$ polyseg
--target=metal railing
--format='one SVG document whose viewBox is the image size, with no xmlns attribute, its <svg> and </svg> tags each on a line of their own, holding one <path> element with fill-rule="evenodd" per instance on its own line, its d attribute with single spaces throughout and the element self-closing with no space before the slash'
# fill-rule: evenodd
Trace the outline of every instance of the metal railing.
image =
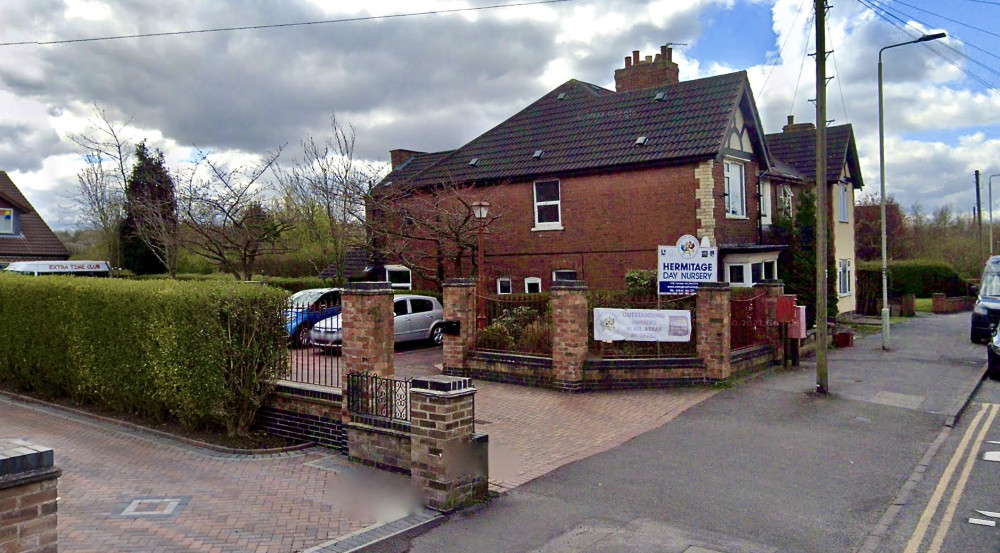
<svg viewBox="0 0 1000 553">
<path fill-rule="evenodd" d="M 731 299 L 731 346 L 733 350 L 744 348 L 768 342 L 767 329 L 766 294 L 762 293 L 746 299 Z"/>
<path fill-rule="evenodd" d="M 346 378 L 347 382 L 346 388 L 348 409 L 352 414 L 364 415 L 383 418 L 392 421 L 410 421 L 410 405 L 409 394 L 411 386 L 410 380 L 399 380 L 381 377 L 368 373 L 349 373 Z"/>
<path fill-rule="evenodd" d="M 342 386 L 340 369 L 341 361 L 341 349 L 339 345 L 328 345 L 321 347 L 311 342 L 310 331 L 317 323 L 339 312 L 339 308 L 318 309 L 314 308 L 289 308 L 284 311 L 285 330 L 289 335 L 289 369 L 286 379 L 293 382 L 338 388 Z"/>
<path fill-rule="evenodd" d="M 588 295 L 588 348 L 592 355 L 606 359 L 631 358 L 688 358 L 697 356 L 696 332 L 697 324 L 696 295 L 658 297 L 644 296 L 636 296 L 620 291 L 590 291 Z M 691 342 L 639 342 L 627 341 L 601 342 L 594 339 L 594 308 L 669 310 L 686 310 L 691 312 Z"/>
<path fill-rule="evenodd" d="M 479 351 L 487 351 L 551 356 L 553 329 L 549 294 L 511 294 L 509 295 L 489 295 L 476 297 L 477 315 L 475 330 L 474 348 Z"/>
</svg>

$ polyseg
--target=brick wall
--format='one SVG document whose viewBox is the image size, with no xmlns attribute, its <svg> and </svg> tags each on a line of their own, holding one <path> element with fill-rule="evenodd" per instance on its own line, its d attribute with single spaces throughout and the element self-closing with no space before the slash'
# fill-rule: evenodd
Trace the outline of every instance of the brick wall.
<svg viewBox="0 0 1000 553">
<path fill-rule="evenodd" d="M 411 473 L 411 441 L 408 424 L 401 425 L 397 428 L 381 428 L 368 424 L 353 421 L 347 425 L 346 431 L 349 456 L 349 460 L 368 466 L 372 466 L 380 469 L 407 474 Z"/>
<path fill-rule="evenodd" d="M 563 281 L 553 286 L 551 304 L 553 328 L 552 349 L 552 386 L 567 391 L 577 391 L 582 389 L 582 370 L 587 357 L 588 339 L 588 305 L 586 293 L 588 287 L 581 281 Z"/>
<path fill-rule="evenodd" d="M 384 377 L 392 377 L 394 373 L 394 336 L 393 293 L 387 282 L 357 282 L 347 284 L 342 296 L 342 356 L 347 372 L 369 372 Z"/>
<path fill-rule="evenodd" d="M 677 64 L 672 61 L 672 50 L 667 46 L 662 46 L 659 53 L 647 59 L 640 57 L 640 50 L 634 50 L 631 57 L 625 57 L 625 68 L 615 70 L 616 92 L 623 92 L 675 84 L 679 83 L 679 69 Z"/>
<path fill-rule="evenodd" d="M 945 314 L 972 310 L 975 305 L 976 298 L 972 297 L 948 297 L 944 294 L 938 293 L 932 294 L 932 312 L 936 314 Z"/>
<path fill-rule="evenodd" d="M 730 303 L 731 291 L 728 284 L 723 283 L 713 284 L 702 283 L 699 287 L 697 295 L 698 322 L 696 338 L 698 355 L 706 365 L 706 375 L 708 379 L 721 380 L 729 378 L 732 373 L 730 352 L 731 348 L 731 307 Z"/>
<path fill-rule="evenodd" d="M 452 374 L 456 376 L 470 376 L 463 373 L 465 353 L 469 348 L 474 337 L 474 329 L 476 313 L 475 296 L 475 282 L 471 279 L 450 279 L 445 283 L 443 297 L 444 311 L 443 320 L 448 321 L 458 321 L 460 325 L 460 336 L 444 335 L 443 352 L 443 369 L 446 374 Z"/>
<path fill-rule="evenodd" d="M 11 439 L 1 439 L 0 444 L 0 551 L 7 553 L 56 553 L 58 549 L 57 518 L 57 484 L 61 471 L 53 465 L 54 455 L 51 449 L 31 444 L 23 440 Z"/>
<path fill-rule="evenodd" d="M 266 431 L 271 434 L 308 442 L 312 442 L 344 452 L 348 449 L 343 420 L 343 399 L 341 390 L 288 382 L 278 385 L 268 397 L 256 416 L 255 427 Z"/>
</svg>

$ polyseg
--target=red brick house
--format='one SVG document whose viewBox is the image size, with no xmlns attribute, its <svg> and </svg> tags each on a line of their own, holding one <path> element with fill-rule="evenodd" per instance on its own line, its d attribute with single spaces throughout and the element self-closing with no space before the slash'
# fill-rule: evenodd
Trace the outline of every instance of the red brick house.
<svg viewBox="0 0 1000 553">
<path fill-rule="evenodd" d="M 500 293 L 547 291 L 553 280 L 583 280 L 596 289 L 621 289 L 628 269 L 655 269 L 657 245 L 674 245 L 681 235 L 691 234 L 720 248 L 719 279 L 746 286 L 761 279 L 776 278 L 779 246 L 766 244 L 763 237 L 765 222 L 761 207 L 760 176 L 774 166 L 745 71 L 681 82 L 669 48 L 664 45 L 658 55 L 641 60 L 637 50 L 615 74 L 616 92 L 573 79 L 563 84 L 497 126 L 455 150 L 431 153 L 395 149 L 391 154 L 393 170 L 380 185 L 380 191 L 405 190 L 411 200 L 449 182 L 469 187 L 469 200 L 489 197 L 490 209 L 503 215 L 491 226 L 485 244 L 486 275 Z M 387 249 L 397 252 L 390 262 L 408 266 L 407 258 L 427 245 L 415 242 Z M 381 212 L 368 213 L 373 224 L 406 224 L 381 220 Z M 467 276 L 471 271 L 449 266 L 447 276 Z M 430 285 L 417 273 L 413 279 L 416 289 Z M 772 190 L 765 195 L 765 207 L 775 204 Z M 406 242 L 406 237 L 385 239 Z"/>
<path fill-rule="evenodd" d="M 15 261 L 52 260 L 68 260 L 70 253 L 42 219 L 4 171 L 0 171 L 0 266 Z"/>
</svg>

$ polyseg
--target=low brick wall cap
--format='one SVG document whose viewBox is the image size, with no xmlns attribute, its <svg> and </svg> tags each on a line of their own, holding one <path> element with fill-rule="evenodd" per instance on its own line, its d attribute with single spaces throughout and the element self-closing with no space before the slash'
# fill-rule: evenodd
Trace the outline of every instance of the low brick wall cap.
<svg viewBox="0 0 1000 553">
<path fill-rule="evenodd" d="M 431 376 L 414 377 L 411 381 L 411 389 L 415 391 L 420 390 L 426 390 L 436 392 L 455 392 L 473 389 L 472 378 L 441 375 L 429 375 Z"/>
<path fill-rule="evenodd" d="M 53 467 L 54 458 L 53 449 L 36 445 L 20 439 L 0 439 L 0 477 L 6 477 Z"/>
<path fill-rule="evenodd" d="M 555 291 L 558 290 L 588 290 L 585 281 L 579 280 L 562 280 L 552 282 L 551 290 Z"/>
<path fill-rule="evenodd" d="M 347 293 L 390 294 L 392 293 L 392 289 L 388 281 L 381 281 L 379 282 L 349 282 L 345 285 L 344 290 Z"/>
<path fill-rule="evenodd" d="M 444 285 L 446 287 L 475 287 L 476 284 L 474 279 L 468 278 L 450 278 L 445 280 Z"/>
</svg>

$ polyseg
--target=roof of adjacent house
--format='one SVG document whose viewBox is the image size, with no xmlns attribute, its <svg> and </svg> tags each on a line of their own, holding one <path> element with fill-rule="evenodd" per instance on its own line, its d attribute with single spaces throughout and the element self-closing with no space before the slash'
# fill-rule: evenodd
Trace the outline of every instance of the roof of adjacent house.
<svg viewBox="0 0 1000 553">
<path fill-rule="evenodd" d="M 36 258 L 65 259 L 69 257 L 69 252 L 18 189 L 5 171 L 0 171 L 0 203 L 5 203 L 19 211 L 20 235 L 0 235 L 0 258 Z"/>
<path fill-rule="evenodd" d="M 578 80 L 569 80 L 492 129 L 454 151 L 417 155 L 386 177 L 384 183 L 404 183 L 416 187 L 452 182 L 503 181 L 608 168 L 699 159 L 715 156 L 721 151 L 733 113 L 742 104 L 753 117 L 746 122 L 757 144 L 762 144 L 762 137 L 756 134 L 761 127 L 745 71 L 652 88 L 618 93 Z M 636 144 L 639 137 L 646 137 L 644 144 Z M 766 160 L 767 154 L 761 145 L 761 154 Z"/>
<path fill-rule="evenodd" d="M 816 128 L 804 128 L 766 135 L 768 149 L 772 156 L 791 166 L 810 182 L 815 181 Z M 827 128 L 827 182 L 836 182 L 840 178 L 843 166 L 847 162 L 854 188 L 861 188 L 863 185 L 852 125 L 846 124 Z"/>
</svg>

